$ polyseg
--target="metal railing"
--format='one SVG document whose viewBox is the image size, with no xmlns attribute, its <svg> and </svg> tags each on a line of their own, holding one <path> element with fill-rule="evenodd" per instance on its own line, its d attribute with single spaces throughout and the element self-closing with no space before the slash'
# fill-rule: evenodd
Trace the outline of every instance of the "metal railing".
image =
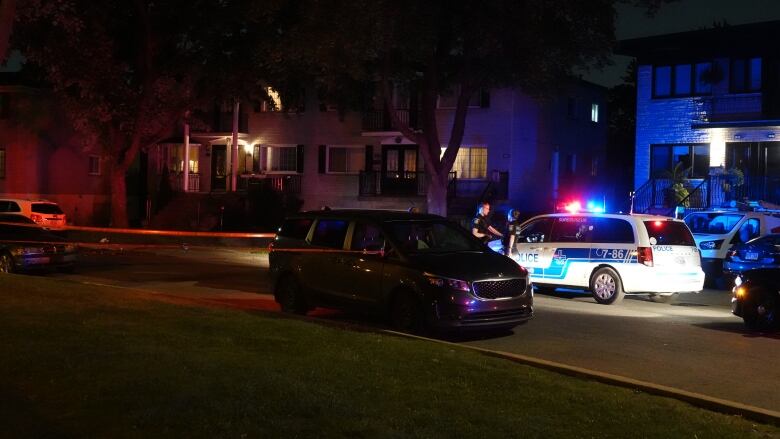
<svg viewBox="0 0 780 439">
<path fill-rule="evenodd" d="M 396 131 L 392 124 L 390 116 L 385 110 L 369 110 L 363 112 L 362 129 L 367 132 L 376 131 Z M 415 114 L 408 109 L 395 109 L 396 114 L 402 123 L 407 125 L 413 129 L 418 129 L 418 119 Z"/>
<path fill-rule="evenodd" d="M 416 171 L 386 172 L 372 171 L 361 171 L 359 175 L 359 196 L 426 196 L 429 180 L 427 173 Z M 456 177 L 456 172 L 449 172 L 450 185 Z"/>
<path fill-rule="evenodd" d="M 189 179 L 188 192 L 200 192 L 200 174 L 196 173 L 189 173 Z M 179 192 L 184 192 L 184 174 L 179 172 L 174 180 L 173 190 Z"/>
<path fill-rule="evenodd" d="M 256 176 L 246 177 L 245 179 L 247 183 L 247 190 L 250 190 L 260 188 L 269 188 L 284 194 L 288 194 L 299 195 L 301 192 L 302 176 L 298 174 L 263 174 Z"/>
<path fill-rule="evenodd" d="M 649 180 L 634 192 L 633 199 L 633 211 L 637 213 L 649 213 L 653 211 L 672 216 L 679 205 L 690 210 L 699 210 L 711 208 L 724 207 L 747 200 L 754 201 L 762 200 L 776 204 L 780 204 L 780 176 L 745 176 L 741 184 L 729 175 L 712 175 L 702 179 L 688 179 L 683 183 L 689 194 L 679 201 L 673 200 L 670 190 L 673 184 L 672 180 L 658 178 Z"/>
<path fill-rule="evenodd" d="M 745 120 L 760 118 L 763 116 L 762 107 L 762 93 L 751 93 L 749 94 L 741 94 L 709 96 L 697 98 L 695 102 L 697 119 L 702 122 L 715 122 Z"/>
</svg>

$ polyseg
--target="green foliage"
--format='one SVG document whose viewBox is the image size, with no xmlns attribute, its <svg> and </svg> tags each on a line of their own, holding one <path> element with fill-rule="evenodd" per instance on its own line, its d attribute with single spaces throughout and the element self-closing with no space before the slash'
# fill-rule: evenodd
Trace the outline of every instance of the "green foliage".
<svg viewBox="0 0 780 439">
<path fill-rule="evenodd" d="M 670 180 L 671 184 L 669 187 L 664 190 L 665 199 L 667 206 L 679 206 L 690 207 L 690 201 L 688 198 L 689 192 L 685 185 L 686 182 L 689 175 L 692 170 L 692 167 L 684 168 L 682 162 L 678 162 L 672 170 L 664 171 L 660 177 Z"/>
</svg>

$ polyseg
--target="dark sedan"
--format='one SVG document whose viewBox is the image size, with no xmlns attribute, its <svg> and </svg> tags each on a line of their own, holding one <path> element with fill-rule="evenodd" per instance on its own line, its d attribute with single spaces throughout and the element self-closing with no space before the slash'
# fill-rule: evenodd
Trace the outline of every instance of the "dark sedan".
<svg viewBox="0 0 780 439">
<path fill-rule="evenodd" d="M 729 251 L 724 261 L 724 272 L 727 274 L 738 274 L 750 270 L 760 268 L 780 268 L 780 234 L 771 234 L 753 239 L 745 243 L 734 245 Z"/>
<path fill-rule="evenodd" d="M 773 268 L 769 269 L 758 269 L 747 271 L 736 277 L 732 301 L 732 312 L 736 315 L 742 317 L 745 324 L 749 329 L 758 330 L 769 330 L 778 329 L 778 307 L 780 303 L 780 268 Z"/>
<path fill-rule="evenodd" d="M 35 224 L 30 224 L 19 215 L 3 214 L 0 218 L 0 273 L 6 273 L 55 268 L 69 270 L 73 268 L 76 259 L 77 249 L 75 245 L 67 242 L 62 238 Z"/>
</svg>

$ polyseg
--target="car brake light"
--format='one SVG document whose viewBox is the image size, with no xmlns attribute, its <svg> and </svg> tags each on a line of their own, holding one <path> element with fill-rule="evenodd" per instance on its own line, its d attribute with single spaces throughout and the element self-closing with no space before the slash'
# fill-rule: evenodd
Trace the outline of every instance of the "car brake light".
<svg viewBox="0 0 780 439">
<path fill-rule="evenodd" d="M 31 214 L 30 217 L 31 220 L 37 223 L 42 222 L 43 218 L 42 215 L 35 214 Z"/>
<path fill-rule="evenodd" d="M 637 247 L 637 257 L 638 263 L 651 267 L 654 265 L 653 260 L 653 253 L 651 247 Z"/>
<path fill-rule="evenodd" d="M 274 247 L 274 241 L 271 241 L 268 246 L 268 248 L 267 246 L 268 251 L 272 251 Z"/>
</svg>

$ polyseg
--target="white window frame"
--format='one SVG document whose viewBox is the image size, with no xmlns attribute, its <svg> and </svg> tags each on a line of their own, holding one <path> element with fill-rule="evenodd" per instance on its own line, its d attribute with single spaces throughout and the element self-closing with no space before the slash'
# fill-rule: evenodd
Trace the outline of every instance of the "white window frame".
<svg viewBox="0 0 780 439">
<path fill-rule="evenodd" d="M 358 175 L 361 171 L 365 171 L 365 151 L 366 147 L 363 145 L 326 145 L 326 158 L 325 162 L 326 166 L 326 174 L 341 175 Z M 354 170 L 355 171 L 349 170 L 343 172 L 339 171 L 332 171 L 330 168 L 331 163 L 330 159 L 331 149 L 338 149 L 346 149 L 359 150 L 359 155 L 360 153 L 362 159 L 360 169 Z"/>
<path fill-rule="evenodd" d="M 298 174 L 297 165 L 297 150 L 298 144 L 275 144 L 273 145 L 260 145 L 262 151 L 262 148 L 266 148 L 263 163 L 262 164 L 267 174 Z M 295 157 L 292 170 L 273 170 L 271 161 L 273 157 L 270 150 L 277 149 L 281 149 L 283 148 L 292 148 L 295 153 L 294 157 Z"/>
<path fill-rule="evenodd" d="M 93 154 L 88 156 L 88 174 L 94 176 L 98 176 L 102 174 L 102 158 L 98 155 Z M 97 163 L 97 170 L 93 171 L 92 163 Z"/>
</svg>

